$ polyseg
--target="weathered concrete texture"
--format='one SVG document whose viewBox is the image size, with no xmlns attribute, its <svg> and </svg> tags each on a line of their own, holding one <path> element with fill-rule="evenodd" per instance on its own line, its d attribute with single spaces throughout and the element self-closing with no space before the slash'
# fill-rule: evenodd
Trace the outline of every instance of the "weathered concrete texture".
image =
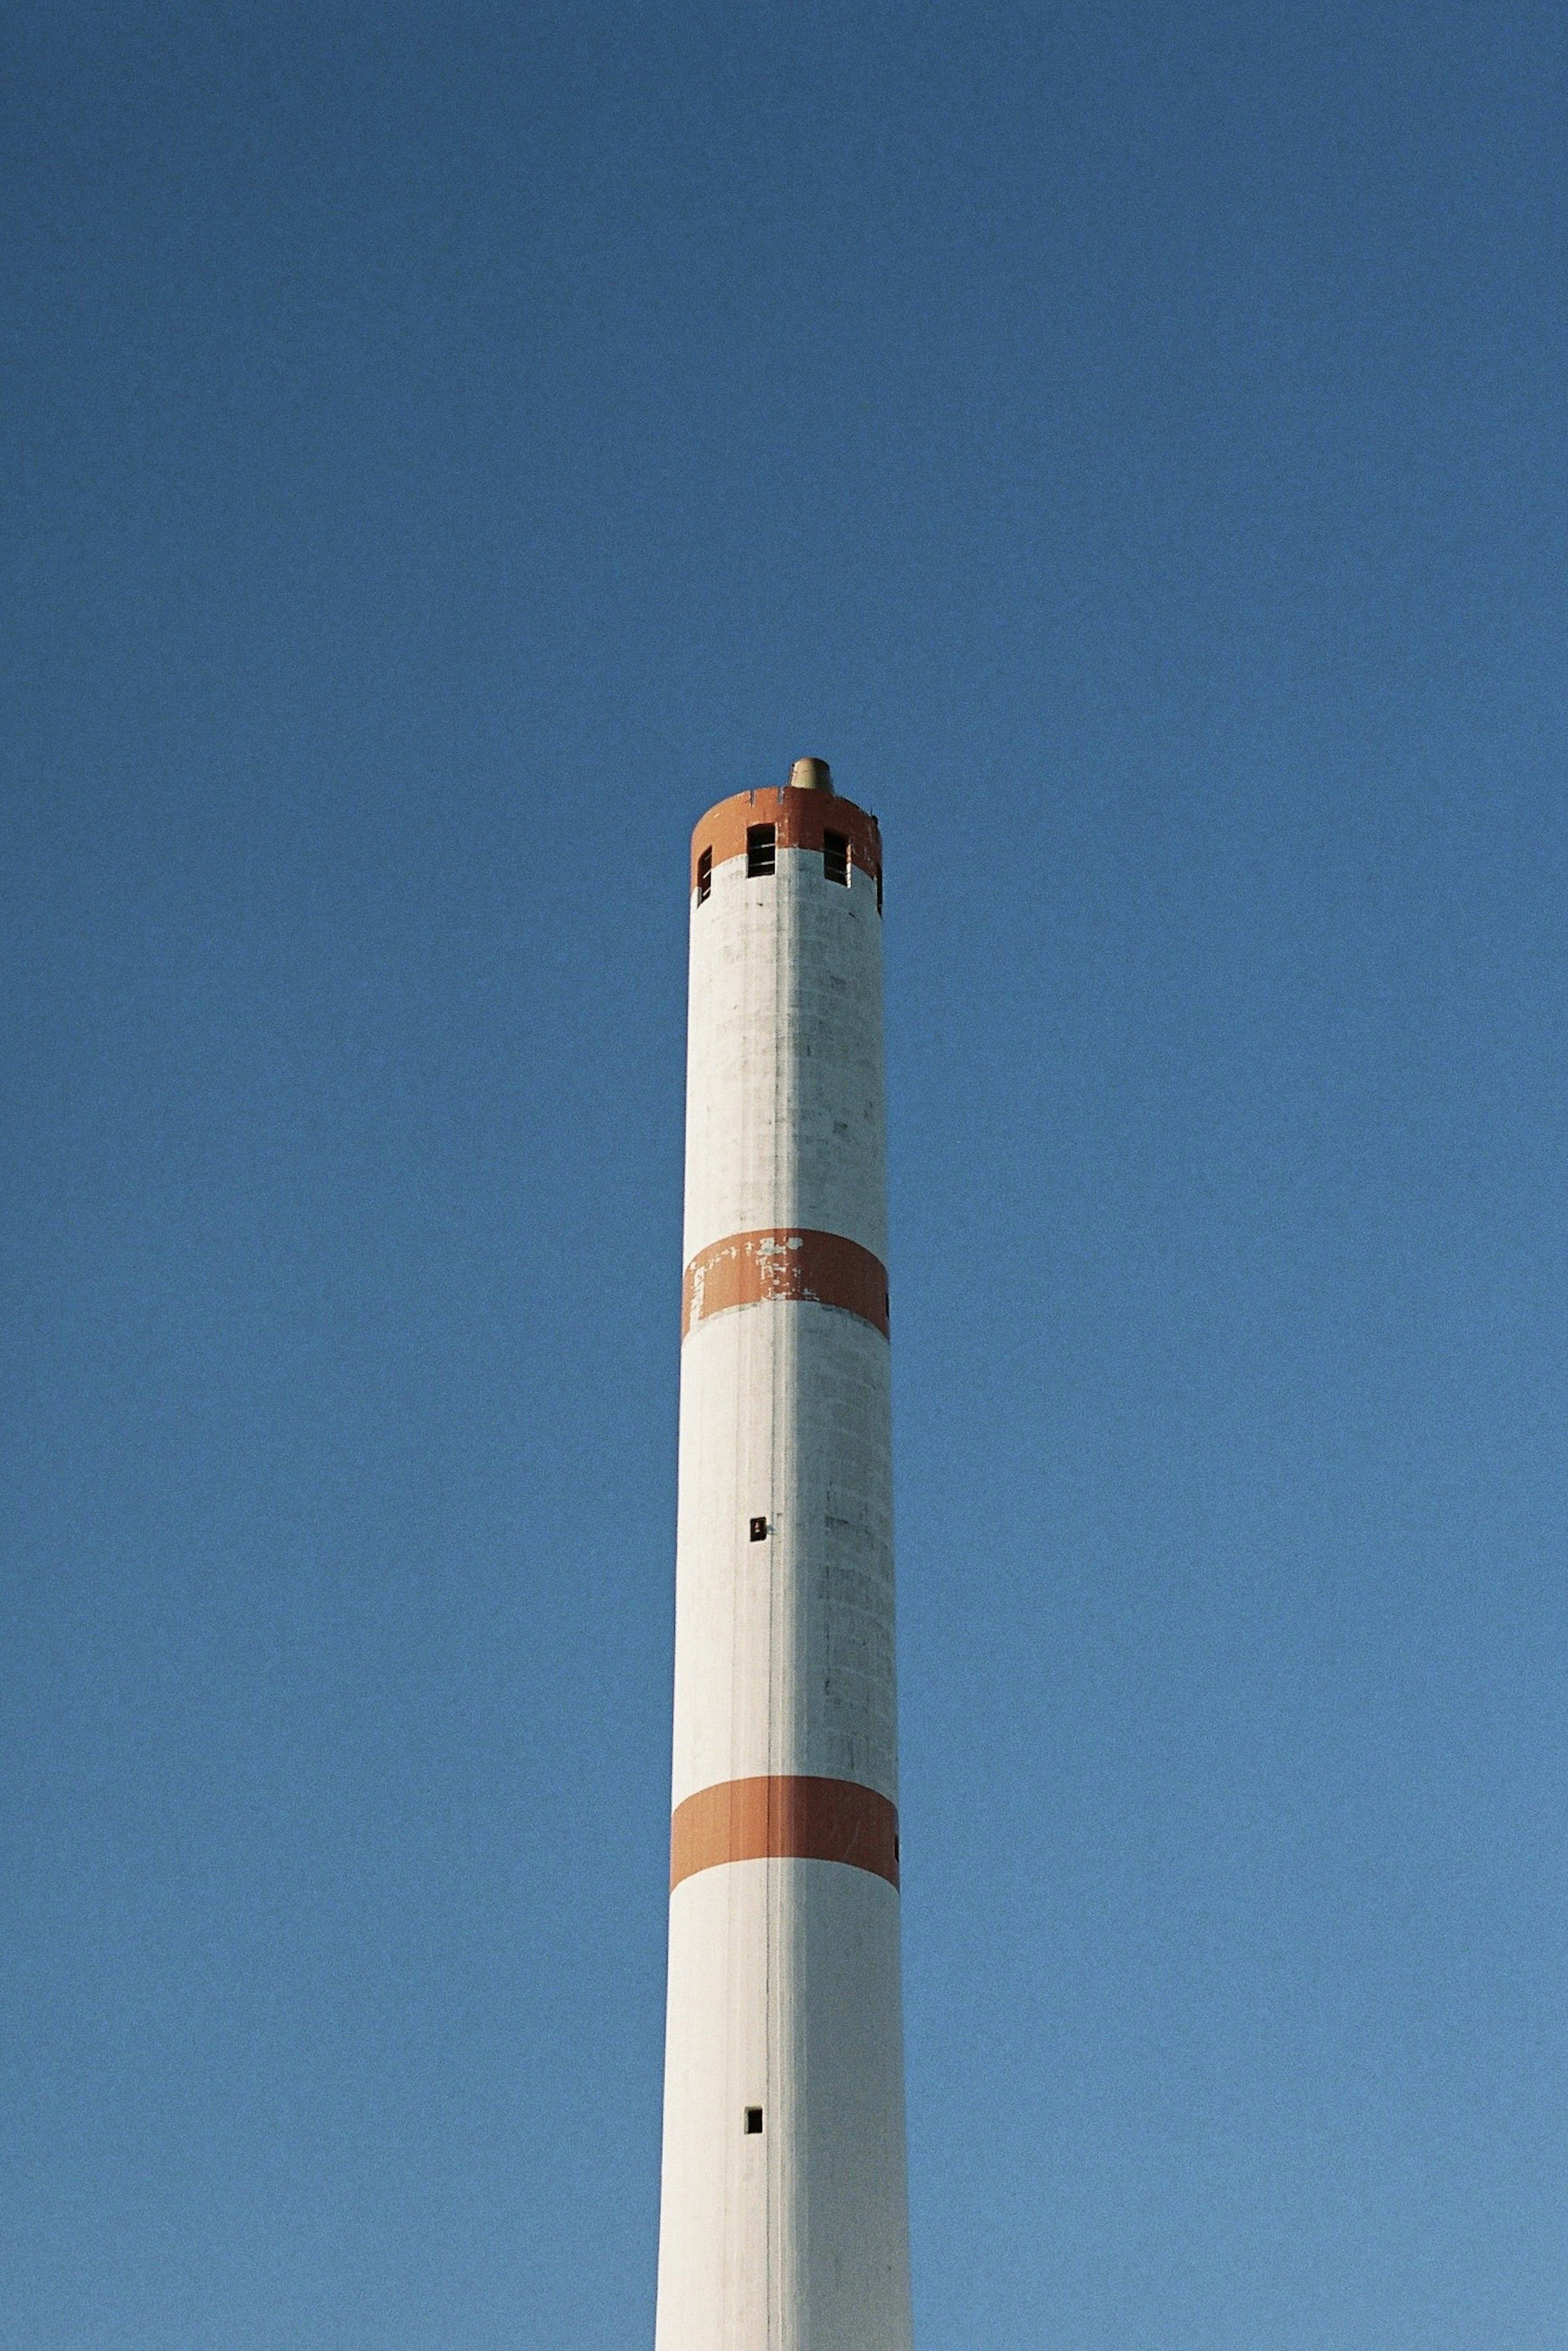
<svg viewBox="0 0 1568 2351">
<path fill-rule="evenodd" d="M 732 1234 L 779 1227 L 819 1229 L 845 1236 L 887 1263 L 880 920 L 872 877 L 857 871 L 847 889 L 824 881 L 822 857 L 806 851 L 782 851 L 774 876 L 749 880 L 742 858 L 715 869 L 710 900 L 693 911 L 690 972 L 684 1261 Z"/>
<path fill-rule="evenodd" d="M 718 1317 L 693 1331 L 682 1352 L 673 1801 L 725 1779 L 791 1771 L 860 1780 L 897 1802 L 888 1342 L 859 1317 L 811 1303 L 763 1303 Z M 752 1516 L 768 1519 L 766 1541 L 749 1540 Z"/>
<path fill-rule="evenodd" d="M 774 873 L 748 879 L 743 855 L 713 865 L 710 895 L 692 902 L 685 1248 L 689 1304 L 713 1275 L 715 1311 L 700 1304 L 682 1348 L 673 1800 L 689 1806 L 671 1907 L 658 2351 L 908 2351 L 910 2340 L 899 1980 L 889 1347 L 862 1259 L 887 1264 L 880 919 L 876 875 L 853 863 L 849 887 L 828 879 L 821 851 L 779 846 Z M 743 1236 L 817 1235 L 811 1281 L 774 1280 Z M 812 792 L 859 838 L 877 838 L 864 812 Z M 864 1848 L 831 1823 L 860 1817 L 867 1826 Z M 706 819 L 696 842 L 724 831 Z"/>
<path fill-rule="evenodd" d="M 746 1304 L 792 1299 L 834 1306 L 862 1316 L 887 1336 L 889 1331 L 888 1275 L 884 1264 L 857 1243 L 836 1234 L 774 1228 L 766 1232 L 733 1235 L 699 1253 L 687 1266 L 683 1290 L 682 1335 L 706 1318 Z"/>
</svg>

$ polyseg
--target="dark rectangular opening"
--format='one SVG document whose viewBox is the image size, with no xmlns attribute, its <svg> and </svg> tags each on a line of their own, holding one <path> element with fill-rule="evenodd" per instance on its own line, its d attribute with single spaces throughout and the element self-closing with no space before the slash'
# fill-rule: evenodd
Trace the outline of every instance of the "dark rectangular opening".
<svg viewBox="0 0 1568 2351">
<path fill-rule="evenodd" d="M 700 855 L 697 870 L 697 900 L 699 904 L 705 903 L 711 894 L 712 870 L 712 849 L 705 849 Z"/>
<path fill-rule="evenodd" d="M 826 879 L 829 882 L 847 886 L 849 882 L 849 843 L 846 836 L 831 831 L 825 831 L 823 841 L 824 868 Z"/>
<path fill-rule="evenodd" d="M 878 915 L 883 913 L 883 883 L 882 875 L 879 869 L 877 875 L 877 902 Z"/>
<path fill-rule="evenodd" d="M 762 2106 L 745 2106 L 744 2111 L 743 2131 L 745 2135 L 761 2135 L 763 2127 L 763 2115 Z"/>
<path fill-rule="evenodd" d="M 776 828 L 771 824 L 748 827 L 746 835 L 747 873 L 749 878 L 771 876 L 775 871 Z"/>
<path fill-rule="evenodd" d="M 768 1521 L 764 1516 L 753 1516 L 750 1520 L 750 1540 L 754 1542 L 765 1540 L 768 1533 Z"/>
</svg>

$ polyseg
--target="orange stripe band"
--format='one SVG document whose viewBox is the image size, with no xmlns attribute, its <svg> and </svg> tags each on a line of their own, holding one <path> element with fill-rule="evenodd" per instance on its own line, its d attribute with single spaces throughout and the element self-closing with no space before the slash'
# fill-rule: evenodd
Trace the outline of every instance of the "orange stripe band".
<svg viewBox="0 0 1568 2351">
<path fill-rule="evenodd" d="M 805 1301 L 836 1307 L 863 1318 L 888 1336 L 889 1332 L 888 1270 L 871 1252 L 842 1236 L 813 1229 L 771 1228 L 730 1236 L 701 1251 L 687 1266 L 683 1283 L 682 1337 L 711 1316 L 742 1306 L 769 1301 Z"/>
<path fill-rule="evenodd" d="M 794 1858 L 828 1861 L 859 1868 L 899 1886 L 898 1811 L 888 1799 L 865 1785 L 831 1778 L 802 1776 L 763 1776 L 737 1780 L 708 1787 L 685 1799 L 674 1811 L 671 1826 L 670 1887 L 703 1869 L 742 1860 Z"/>
<path fill-rule="evenodd" d="M 848 801 L 826 791 L 784 788 L 763 789 L 732 796 L 709 810 L 693 832 L 691 849 L 691 889 L 696 891 L 699 859 L 708 852 L 715 867 L 744 853 L 748 827 L 763 824 L 774 825 L 776 850 L 823 850 L 825 831 L 831 831 L 847 839 L 853 866 L 879 878 L 882 869 L 881 840 L 876 819 Z"/>
</svg>

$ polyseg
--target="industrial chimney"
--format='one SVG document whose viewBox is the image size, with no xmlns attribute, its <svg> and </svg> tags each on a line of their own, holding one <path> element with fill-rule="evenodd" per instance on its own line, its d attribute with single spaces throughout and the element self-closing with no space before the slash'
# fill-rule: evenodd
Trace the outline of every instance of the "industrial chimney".
<svg viewBox="0 0 1568 2351">
<path fill-rule="evenodd" d="M 800 759 L 784 787 L 725 799 L 697 825 L 692 848 L 670 1919 L 657 2351 L 910 2351 L 910 2321 L 901 2016 L 881 963 L 882 850 L 876 820 L 835 793 L 826 761 Z"/>
</svg>

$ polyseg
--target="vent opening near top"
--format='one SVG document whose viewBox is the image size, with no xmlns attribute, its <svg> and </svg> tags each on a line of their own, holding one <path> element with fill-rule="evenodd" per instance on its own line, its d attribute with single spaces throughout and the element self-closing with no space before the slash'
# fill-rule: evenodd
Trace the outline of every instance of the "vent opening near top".
<svg viewBox="0 0 1568 2351">
<path fill-rule="evenodd" d="M 846 835 L 832 831 L 825 831 L 823 840 L 824 871 L 826 881 L 846 886 L 849 883 L 849 842 Z"/>
<path fill-rule="evenodd" d="M 775 873 L 776 828 L 772 824 L 748 826 L 746 836 L 747 873 L 749 878 L 770 876 Z"/>
</svg>

